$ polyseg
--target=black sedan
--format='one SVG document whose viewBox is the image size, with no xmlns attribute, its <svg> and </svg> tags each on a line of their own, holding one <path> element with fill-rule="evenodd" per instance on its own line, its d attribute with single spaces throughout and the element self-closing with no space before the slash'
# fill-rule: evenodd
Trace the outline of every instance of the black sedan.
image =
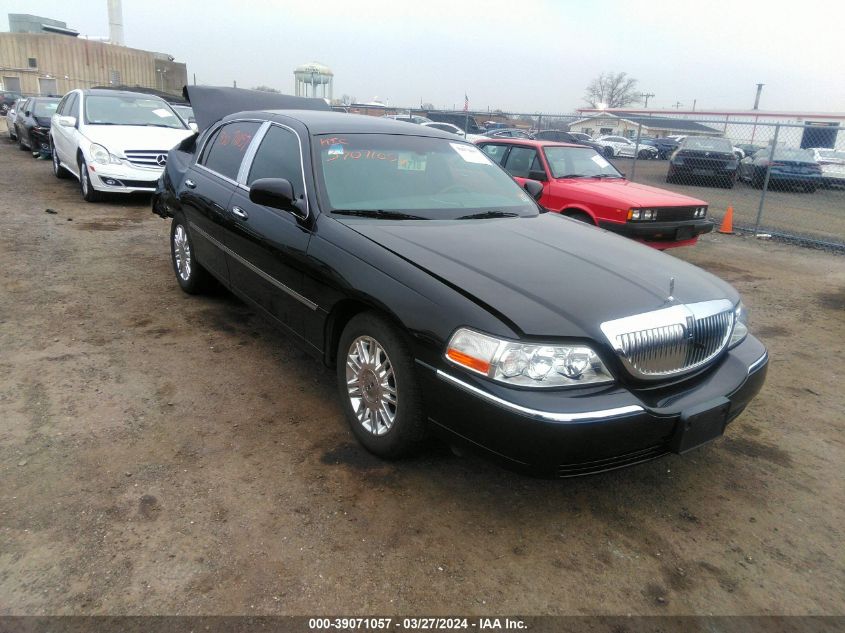
<svg viewBox="0 0 845 633">
<path fill-rule="evenodd" d="M 662 160 L 669 159 L 674 151 L 678 148 L 680 142 L 675 139 L 667 138 L 656 138 L 651 139 L 651 143 L 658 151 L 658 158 Z"/>
<path fill-rule="evenodd" d="M 171 217 L 171 254 L 176 280 L 185 293 L 199 293 L 213 277 L 267 317 L 336 373 L 338 393 L 353 433 L 368 450 L 387 459 L 409 454 L 431 430 L 455 444 L 478 449 L 508 465 L 552 476 L 570 476 L 638 463 L 672 451 L 682 453 L 719 437 L 762 387 L 768 362 L 766 348 L 749 333 L 739 294 L 726 282 L 682 261 L 626 239 L 539 208 L 534 200 L 543 187 L 531 180 L 522 188 L 476 147 L 437 130 L 370 117 L 301 109 L 311 102 L 286 96 L 278 104 L 299 110 L 261 110 L 232 89 L 188 87 L 201 133 L 171 150 L 152 207 L 161 217 Z M 227 110 L 249 110 L 220 117 Z"/>
<path fill-rule="evenodd" d="M 716 183 L 728 188 L 732 188 L 737 178 L 738 160 L 734 152 L 732 143 L 727 139 L 720 137 L 688 136 L 682 140 L 678 148 L 671 156 L 666 179 L 668 183 L 681 182 L 692 184 Z"/>
<path fill-rule="evenodd" d="M 56 112 L 60 99 L 48 97 L 35 97 L 27 100 L 22 107 L 22 111 L 18 113 L 15 122 L 17 140 L 21 150 L 30 150 L 34 157 L 51 158 L 51 149 L 49 135 L 52 115 Z"/>
</svg>

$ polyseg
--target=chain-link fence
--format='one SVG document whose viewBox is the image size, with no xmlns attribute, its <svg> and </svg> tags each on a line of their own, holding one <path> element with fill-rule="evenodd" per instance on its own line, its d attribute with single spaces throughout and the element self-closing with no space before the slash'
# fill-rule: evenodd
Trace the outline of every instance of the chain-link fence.
<svg viewBox="0 0 845 633">
<path fill-rule="evenodd" d="M 661 138 L 649 135 L 645 122 L 639 121 L 635 132 L 619 138 L 604 137 L 605 153 L 630 180 L 673 190 L 707 201 L 714 220 L 721 222 L 728 208 L 732 208 L 734 227 L 743 230 L 804 240 L 815 244 L 845 247 L 845 135 L 837 125 L 701 120 L 684 119 L 687 123 L 712 129 L 710 133 L 700 129 L 690 133 Z"/>
</svg>

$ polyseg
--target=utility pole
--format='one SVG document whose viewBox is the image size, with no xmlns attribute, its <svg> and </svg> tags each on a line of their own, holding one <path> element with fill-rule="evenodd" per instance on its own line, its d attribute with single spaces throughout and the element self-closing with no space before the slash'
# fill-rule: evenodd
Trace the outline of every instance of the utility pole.
<svg viewBox="0 0 845 633">
<path fill-rule="evenodd" d="M 648 102 L 649 98 L 656 96 L 654 93 L 641 93 L 640 95 L 642 99 L 643 97 L 644 103 L 644 108 L 648 108 Z"/>
<path fill-rule="evenodd" d="M 762 83 L 758 83 L 757 88 L 755 100 L 753 110 L 759 110 L 759 104 L 762 91 L 764 84 Z"/>
<path fill-rule="evenodd" d="M 683 105 L 681 102 L 677 101 L 672 107 L 676 108 L 674 109 L 678 109 Z"/>
</svg>

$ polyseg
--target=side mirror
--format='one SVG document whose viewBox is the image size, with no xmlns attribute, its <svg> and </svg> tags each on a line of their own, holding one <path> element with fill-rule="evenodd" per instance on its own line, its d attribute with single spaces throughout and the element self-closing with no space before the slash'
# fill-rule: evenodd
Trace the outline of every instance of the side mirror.
<svg viewBox="0 0 845 633">
<path fill-rule="evenodd" d="M 29 111 L 25 111 L 25 113 L 24 113 L 26 117 L 32 116 L 31 115 L 31 111 L 27 110 Z"/>
<path fill-rule="evenodd" d="M 300 211 L 295 196 L 292 185 L 288 180 L 279 178 L 264 178 L 254 181 L 250 186 L 250 190 L 249 197 L 251 201 L 261 205 L 294 213 L 299 215 Z"/>
<path fill-rule="evenodd" d="M 547 176 L 543 170 L 530 170 L 529 173 L 528 178 L 534 180 L 538 181 L 543 182 L 547 180 Z"/>
<path fill-rule="evenodd" d="M 529 179 L 524 181 L 523 187 L 532 197 L 534 200 L 539 201 L 543 194 L 544 190 L 543 184 L 536 180 Z"/>
<path fill-rule="evenodd" d="M 58 122 L 60 126 L 67 127 L 76 127 L 76 118 L 72 116 L 58 116 Z"/>
</svg>

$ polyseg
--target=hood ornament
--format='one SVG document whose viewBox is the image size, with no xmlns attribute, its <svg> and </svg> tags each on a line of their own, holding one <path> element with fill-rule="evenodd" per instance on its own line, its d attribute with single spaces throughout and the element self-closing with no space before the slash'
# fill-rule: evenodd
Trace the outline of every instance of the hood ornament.
<svg viewBox="0 0 845 633">
<path fill-rule="evenodd" d="M 675 279 L 674 277 L 670 277 L 669 284 L 669 295 L 667 298 L 667 303 L 670 302 L 674 301 L 674 297 Z"/>
</svg>

